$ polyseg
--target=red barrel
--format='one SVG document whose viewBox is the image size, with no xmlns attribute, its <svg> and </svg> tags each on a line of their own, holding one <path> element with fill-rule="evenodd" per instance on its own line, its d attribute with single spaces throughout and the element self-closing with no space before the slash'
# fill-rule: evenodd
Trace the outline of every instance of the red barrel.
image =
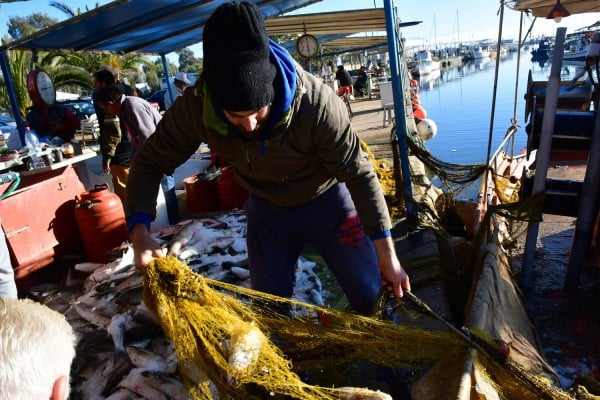
<svg viewBox="0 0 600 400">
<path fill-rule="evenodd" d="M 243 208 L 245 202 L 248 196 L 248 191 L 236 182 L 233 169 L 232 167 L 228 166 L 221 169 L 221 175 L 216 179 L 217 186 L 217 190 L 220 208 L 223 212 L 237 208 Z"/>
<path fill-rule="evenodd" d="M 88 261 L 92 262 L 105 263 L 111 261 L 106 252 L 119 246 L 125 241 L 129 239 L 128 229 L 126 223 L 123 206 L 119 197 L 115 194 L 109 191 L 108 185 L 96 185 L 95 189 L 81 193 L 80 198 L 76 198 L 75 215 L 84 246 L 85 251 Z"/>
<path fill-rule="evenodd" d="M 219 201 L 217 191 L 217 182 L 215 174 L 208 174 L 202 173 L 196 175 L 190 176 L 183 179 L 183 181 L 186 197 L 187 209 L 190 214 L 194 214 L 215 211 L 219 211 Z"/>
</svg>

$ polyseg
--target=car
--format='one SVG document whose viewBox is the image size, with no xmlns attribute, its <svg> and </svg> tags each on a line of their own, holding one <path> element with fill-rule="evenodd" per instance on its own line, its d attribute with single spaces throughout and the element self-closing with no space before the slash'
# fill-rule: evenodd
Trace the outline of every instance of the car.
<svg viewBox="0 0 600 400">
<path fill-rule="evenodd" d="M 165 94 L 167 91 L 167 89 L 161 89 L 159 90 L 158 90 L 153 93 L 148 97 L 145 99 L 150 103 L 157 103 L 159 107 L 159 111 L 165 111 L 165 107 L 164 98 Z"/>
<path fill-rule="evenodd" d="M 90 118 L 95 112 L 93 104 L 90 100 L 81 98 L 74 100 L 68 100 L 57 102 L 62 105 L 75 115 L 78 119 L 82 120 L 86 120 Z"/>
</svg>

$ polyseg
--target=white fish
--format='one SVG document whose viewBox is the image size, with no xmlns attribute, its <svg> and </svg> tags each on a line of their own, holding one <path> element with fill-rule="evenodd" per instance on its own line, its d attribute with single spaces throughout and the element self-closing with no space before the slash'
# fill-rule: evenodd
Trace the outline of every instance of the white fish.
<svg viewBox="0 0 600 400">
<path fill-rule="evenodd" d="M 324 307 L 325 303 L 323 298 L 321 292 L 315 289 L 311 289 L 310 292 L 310 297 L 313 303 L 314 304 L 318 306 Z"/>
<path fill-rule="evenodd" d="M 265 335 L 255 326 L 251 326 L 251 328 L 245 333 L 238 335 L 232 335 L 230 342 L 231 351 L 228 360 L 228 362 L 234 373 L 240 373 L 244 371 L 252 365 L 258 360 L 262 347 L 267 341 Z"/>
<path fill-rule="evenodd" d="M 145 370 L 156 371 L 171 374 L 175 373 L 177 369 L 177 358 L 166 359 L 157 354 L 143 348 L 135 346 L 127 346 L 126 350 L 132 363 L 137 367 Z"/>
<path fill-rule="evenodd" d="M 170 255 L 178 256 L 182 249 L 197 240 L 196 236 L 198 232 L 204 228 L 204 224 L 197 220 L 190 220 L 190 222 L 184 224 L 177 232 L 170 241 L 168 253 Z"/>
<path fill-rule="evenodd" d="M 124 313 L 113 315 L 111 321 L 107 327 L 107 332 L 111 335 L 115 348 L 115 360 L 122 358 L 130 359 L 125 349 L 125 333 L 130 329 L 136 326 L 136 322 L 129 311 Z"/>
<path fill-rule="evenodd" d="M 348 387 L 341 387 L 336 390 L 341 394 L 340 399 L 351 400 L 393 400 L 392 396 L 378 390 L 376 391 L 362 388 Z"/>
<path fill-rule="evenodd" d="M 102 263 L 90 262 L 82 262 L 84 263 L 79 263 L 74 266 L 74 269 L 78 271 L 89 273 L 93 272 L 106 264 Z"/>
<path fill-rule="evenodd" d="M 191 400 L 192 396 L 191 395 L 183 383 L 160 372 L 156 371 L 143 371 L 142 374 L 153 387 L 168 395 L 168 398 L 172 400 Z"/>
<path fill-rule="evenodd" d="M 247 243 L 244 235 L 240 235 L 236 237 L 234 242 L 231 246 L 232 249 L 237 253 L 247 253 Z"/>
<path fill-rule="evenodd" d="M 224 232 L 208 230 L 204 230 L 201 237 L 192 244 L 186 245 L 181 251 L 178 256 L 180 259 L 184 260 L 190 257 L 213 252 L 216 248 L 221 249 L 225 249 L 233 244 L 235 240 L 233 237 L 227 236 L 223 236 Z"/>
<path fill-rule="evenodd" d="M 144 398 L 137 395 L 137 394 L 130 390 L 126 388 L 120 388 L 117 390 L 105 399 L 106 400 L 127 400 L 138 399 L 142 399 Z"/>
<path fill-rule="evenodd" d="M 104 282 L 112 280 L 122 280 L 131 275 L 137 272 L 133 264 L 132 263 L 122 266 L 114 265 L 114 263 L 110 263 L 96 270 L 85 280 L 84 285 L 84 290 L 89 291 L 93 287 Z"/>
<path fill-rule="evenodd" d="M 168 400 L 170 397 L 158 389 L 152 386 L 148 379 L 142 375 L 143 369 L 136 368 L 131 370 L 127 376 L 118 384 L 118 387 L 126 388 L 140 395 L 147 400 Z"/>
<path fill-rule="evenodd" d="M 80 316 L 87 321 L 101 328 L 106 330 L 112 319 L 108 316 L 97 312 L 91 307 L 85 304 L 81 303 L 75 303 L 74 305 L 75 309 Z"/>
<path fill-rule="evenodd" d="M 237 278 L 242 279 L 246 279 L 250 277 L 250 272 L 248 269 L 240 267 L 234 266 L 233 265 L 230 269 L 231 271 Z"/>
</svg>

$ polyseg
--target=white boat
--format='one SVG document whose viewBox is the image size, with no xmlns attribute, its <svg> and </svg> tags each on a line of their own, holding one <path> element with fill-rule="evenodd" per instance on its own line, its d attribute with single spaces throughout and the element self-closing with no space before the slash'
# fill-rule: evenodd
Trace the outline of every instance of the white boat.
<svg viewBox="0 0 600 400">
<path fill-rule="evenodd" d="M 427 50 L 420 50 L 416 55 L 417 66 L 418 72 L 420 76 L 427 75 L 440 70 L 440 62 L 432 59 L 431 52 Z"/>
<path fill-rule="evenodd" d="M 478 46 L 474 48 L 472 52 L 473 54 L 473 58 L 476 59 L 481 59 L 485 58 L 490 57 L 490 51 L 481 47 L 482 46 Z"/>
</svg>

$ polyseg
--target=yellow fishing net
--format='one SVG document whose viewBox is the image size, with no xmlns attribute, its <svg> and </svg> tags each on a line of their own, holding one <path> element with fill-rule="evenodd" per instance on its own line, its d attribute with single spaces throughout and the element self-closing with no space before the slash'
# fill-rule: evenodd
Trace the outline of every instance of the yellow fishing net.
<svg viewBox="0 0 600 400">
<path fill-rule="evenodd" d="M 204 278 L 174 257 L 165 257 L 156 260 L 150 265 L 146 282 L 146 301 L 156 313 L 168 337 L 173 340 L 181 364 L 198 366 L 201 372 L 190 376 L 183 371 L 184 379 L 198 394 L 197 398 L 213 398 L 206 395 L 217 389 L 221 397 L 242 398 L 268 393 L 282 394 L 301 399 L 332 399 L 349 398 L 348 389 L 314 386 L 304 383 L 295 372 L 293 363 L 304 364 L 317 361 L 339 364 L 354 360 L 371 360 L 380 365 L 399 367 L 423 365 L 440 359 L 445 353 L 466 350 L 466 345 L 447 332 L 431 332 L 382 320 L 315 306 Z M 302 307 L 310 312 L 303 317 L 299 312 L 293 317 L 277 312 L 278 307 L 269 307 L 273 304 L 283 304 L 293 310 Z M 350 391 L 354 396 L 374 395 L 375 391 L 355 388 Z"/>
<path fill-rule="evenodd" d="M 452 332 L 442 330 L 432 331 L 388 321 L 378 312 L 372 317 L 361 316 L 350 312 L 320 307 L 274 296 L 202 277 L 174 257 L 155 259 L 150 265 L 145 285 L 145 302 L 154 311 L 167 335 L 174 343 L 179 360 L 181 373 L 195 399 L 212 399 L 216 398 L 251 399 L 283 395 L 299 399 L 390 399 L 383 393 L 365 388 L 331 387 L 308 384 L 299 378 L 297 368 L 317 363 L 323 367 L 361 360 L 369 360 L 377 365 L 416 369 L 430 365 L 450 354 L 466 354 L 469 344 Z M 278 312 L 282 305 L 297 312 L 291 313 Z M 553 398 L 567 398 L 558 393 Z M 381 312 L 386 301 L 381 300 Z M 534 394 L 540 390 L 535 386 Z M 298 312 L 301 307 L 306 312 Z"/>
</svg>

